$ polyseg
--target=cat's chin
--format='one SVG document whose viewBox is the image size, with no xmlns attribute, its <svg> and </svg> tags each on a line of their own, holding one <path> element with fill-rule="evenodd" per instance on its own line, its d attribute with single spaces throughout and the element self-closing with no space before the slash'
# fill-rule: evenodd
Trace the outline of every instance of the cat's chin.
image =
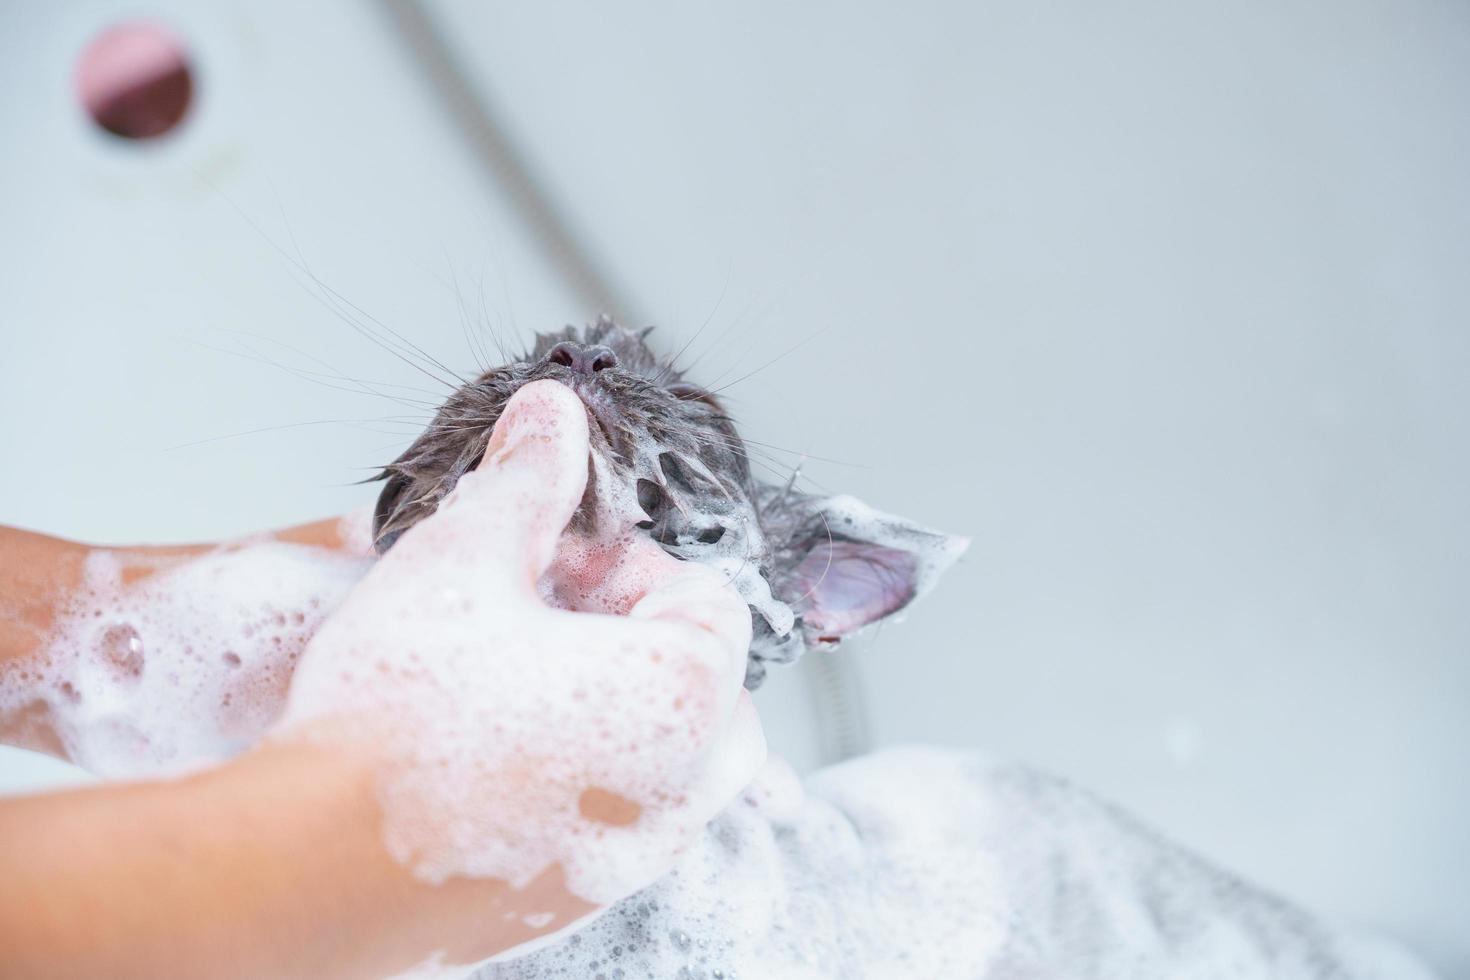
<svg viewBox="0 0 1470 980">
<path fill-rule="evenodd" d="M 636 491 L 613 458 L 605 441 L 599 440 L 595 421 L 591 428 L 588 481 L 581 504 L 558 541 L 552 564 L 538 581 L 538 592 L 549 605 L 575 611 L 625 615 L 650 586 L 660 569 L 673 559 L 638 525 L 647 518 L 638 504 Z M 589 419 L 596 418 L 589 408 Z"/>
<path fill-rule="evenodd" d="M 537 589 L 543 601 L 557 609 L 625 616 L 657 581 L 667 576 L 669 563 L 675 561 L 647 536 L 630 528 L 627 534 L 618 538 L 589 537 L 570 531 L 563 535 L 552 563 L 538 580 Z"/>
</svg>

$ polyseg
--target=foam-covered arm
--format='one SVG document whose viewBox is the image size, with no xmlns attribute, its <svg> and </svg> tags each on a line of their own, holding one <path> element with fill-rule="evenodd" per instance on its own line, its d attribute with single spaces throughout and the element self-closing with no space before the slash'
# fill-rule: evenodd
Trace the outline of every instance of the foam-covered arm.
<svg viewBox="0 0 1470 980">
<path fill-rule="evenodd" d="M 57 598 L 74 588 L 80 580 L 87 547 L 75 543 L 13 528 L 0 527 L 0 678 L 14 678 L 7 682 L 18 686 L 26 682 L 21 676 L 53 626 Z M 21 697 L 18 690 L 13 702 L 0 709 L 0 741 L 64 757 L 64 752 L 50 725 L 49 712 L 42 700 Z"/>
<path fill-rule="evenodd" d="M 68 672 L 56 659 L 85 658 L 89 652 L 67 648 L 94 639 L 83 629 L 74 637 L 63 636 L 68 620 L 74 618 L 90 569 L 106 568 L 115 578 L 109 613 L 133 612 L 146 619 L 149 605 L 156 605 L 162 595 L 178 599 L 209 615 L 213 596 L 175 594 L 201 583 L 186 573 L 206 555 L 215 567 L 252 564 L 251 574 L 260 575 L 260 548 L 247 556 L 240 543 L 168 545 L 93 546 L 25 530 L 0 526 L 0 742 L 68 758 L 73 755 L 58 731 L 56 710 L 75 697 Z M 285 545 L 271 556 L 280 561 L 290 550 L 354 557 L 367 549 L 365 514 L 308 523 L 245 540 Z M 207 631 L 224 639 L 228 636 L 226 603 L 216 605 L 221 628 Z"/>
</svg>

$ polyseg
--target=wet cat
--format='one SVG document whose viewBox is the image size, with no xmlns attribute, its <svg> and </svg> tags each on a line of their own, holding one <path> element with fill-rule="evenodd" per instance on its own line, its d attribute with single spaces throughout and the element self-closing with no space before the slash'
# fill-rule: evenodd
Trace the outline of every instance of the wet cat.
<svg viewBox="0 0 1470 980">
<path fill-rule="evenodd" d="M 830 645 L 908 606 L 964 549 L 967 542 L 869 508 L 851 497 L 803 494 L 791 484 L 773 485 L 753 477 L 744 443 L 718 399 L 655 355 L 646 342 L 652 328 L 631 331 L 604 317 L 590 326 L 537 335 L 532 351 L 465 384 L 445 402 L 426 431 L 378 477 L 385 482 L 373 518 L 374 545 L 380 553 L 390 548 L 400 535 L 435 510 L 463 474 L 478 465 L 491 430 L 511 395 L 528 382 L 550 378 L 573 388 L 588 408 L 594 456 L 587 497 L 573 524 L 598 521 L 597 496 L 615 493 L 633 494 L 643 519 L 635 524 L 678 558 L 712 564 L 726 571 L 752 609 L 754 631 L 745 685 L 758 687 L 770 662 L 791 662 L 811 645 Z"/>
</svg>

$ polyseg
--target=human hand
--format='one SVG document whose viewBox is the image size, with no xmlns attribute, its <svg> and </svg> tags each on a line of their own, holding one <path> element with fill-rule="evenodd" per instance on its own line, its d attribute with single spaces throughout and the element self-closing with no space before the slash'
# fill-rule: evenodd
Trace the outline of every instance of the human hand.
<svg viewBox="0 0 1470 980">
<path fill-rule="evenodd" d="M 562 868 L 570 891 L 587 902 L 606 903 L 640 888 L 666 869 L 675 854 L 753 775 L 766 755 L 760 725 L 742 684 L 751 628 L 749 608 L 715 571 L 668 557 L 646 536 L 632 535 L 597 575 L 604 587 L 614 581 L 626 616 L 552 609 L 539 597 L 536 584 L 558 555 L 558 541 L 587 489 L 589 450 L 586 411 L 571 390 L 549 381 L 527 385 L 508 403 L 477 471 L 464 477 L 436 513 L 412 529 L 377 563 L 312 639 L 297 669 L 277 739 L 307 739 L 368 757 L 378 775 L 385 845 L 394 858 L 428 882 L 460 877 L 503 879 L 518 887 L 554 865 Z"/>
</svg>

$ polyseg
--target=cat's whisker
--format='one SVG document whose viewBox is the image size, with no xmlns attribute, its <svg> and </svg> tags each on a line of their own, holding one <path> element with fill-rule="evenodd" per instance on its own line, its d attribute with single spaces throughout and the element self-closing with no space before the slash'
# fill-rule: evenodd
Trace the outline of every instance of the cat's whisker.
<svg viewBox="0 0 1470 980">
<path fill-rule="evenodd" d="M 389 421 L 391 419 L 321 419 L 266 426 L 178 444 L 173 446 L 165 447 L 164 451 L 171 452 L 254 435 L 292 429 L 325 425 L 343 425 L 356 428 L 365 428 L 369 425 Z M 367 431 L 381 431 L 367 428 Z M 405 425 L 414 424 L 405 422 Z"/>
<path fill-rule="evenodd" d="M 435 398 L 439 393 L 416 386 L 393 382 L 363 379 L 349 376 L 322 358 L 307 351 L 274 337 L 235 328 L 219 328 L 226 332 L 253 339 L 259 342 L 271 344 L 293 353 L 327 370 L 322 376 L 329 376 L 345 382 L 356 383 L 375 390 L 366 393 L 379 394 L 375 389 L 396 389 Z M 270 362 L 275 366 L 290 370 L 286 365 Z"/>
<path fill-rule="evenodd" d="M 417 399 L 411 399 L 375 390 L 366 382 L 358 379 L 304 370 L 279 362 L 246 345 L 244 351 L 210 345 L 196 340 L 190 340 L 196 345 L 215 352 L 247 359 L 284 371 L 300 379 L 332 389 L 357 394 L 366 394 L 384 398 L 407 407 L 431 408 L 434 403 Z M 334 380 L 344 381 L 348 384 L 334 384 Z"/>
<path fill-rule="evenodd" d="M 656 380 L 660 384 L 665 382 L 673 375 L 679 373 L 676 367 L 678 360 L 695 343 L 712 321 L 722 304 L 731 280 L 732 266 L 727 266 L 727 271 L 725 279 L 714 307 L 697 330 L 689 338 L 673 357 L 669 358 L 663 371 L 661 371 Z"/>
<path fill-rule="evenodd" d="M 318 302 L 361 335 L 369 339 L 436 382 L 452 389 L 456 385 L 436 375 L 379 336 L 375 332 L 346 314 L 326 299 L 326 294 L 330 294 L 369 318 L 374 319 L 335 291 L 312 272 L 287 221 L 287 230 L 298 253 L 294 257 L 260 227 L 250 215 L 217 185 L 195 167 L 194 172 L 197 179 L 222 199 L 253 230 L 297 272 L 310 278 L 321 293 L 311 289 L 294 276 L 293 280 Z M 395 336 L 427 362 L 437 365 L 452 376 L 456 376 L 441 364 L 391 329 L 379 322 L 379 326 Z"/>
<path fill-rule="evenodd" d="M 509 359 L 499 334 L 488 314 L 483 272 L 478 279 L 478 294 L 480 314 L 480 322 L 489 333 L 499 354 L 501 364 Z"/>
<path fill-rule="evenodd" d="M 711 394 L 718 394 L 727 389 L 743 382 L 767 369 L 824 334 L 830 331 L 830 326 L 818 330 L 754 370 L 720 387 L 711 389 Z"/>
</svg>

